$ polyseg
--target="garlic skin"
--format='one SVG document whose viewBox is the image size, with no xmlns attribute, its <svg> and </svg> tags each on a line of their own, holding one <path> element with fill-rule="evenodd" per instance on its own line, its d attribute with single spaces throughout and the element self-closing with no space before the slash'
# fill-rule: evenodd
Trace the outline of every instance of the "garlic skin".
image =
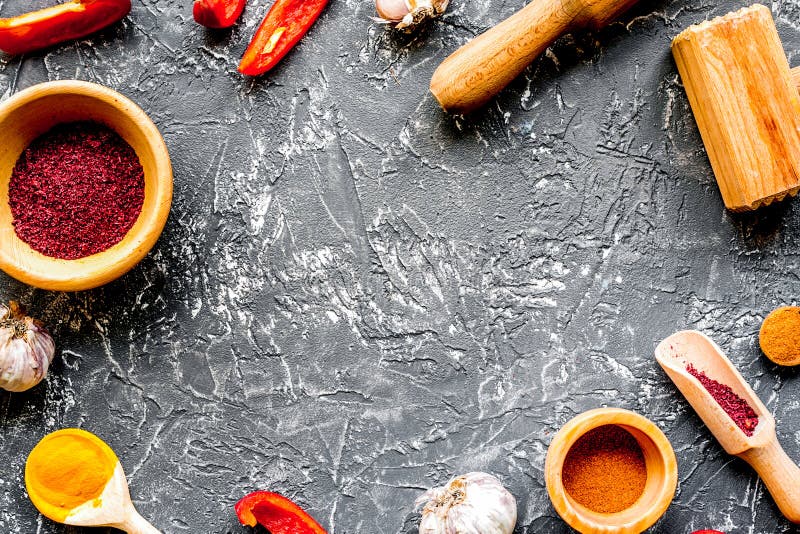
<svg viewBox="0 0 800 534">
<path fill-rule="evenodd" d="M 38 384 L 45 376 L 55 353 L 55 345 L 51 336 L 39 321 L 25 315 L 24 311 L 17 302 L 11 300 L 8 306 L 0 304 L 0 388 L 13 392 L 19 392 L 27 390 Z"/>
<path fill-rule="evenodd" d="M 482 472 L 471 472 L 454 478 L 446 486 L 432 488 L 416 500 L 416 506 L 424 505 L 418 534 L 512 534 L 517 520 L 517 507 L 515 497 L 503 487 L 501 482 L 495 476 Z"/>
<path fill-rule="evenodd" d="M 373 18 L 376 22 L 393 25 L 397 29 L 411 30 L 415 26 L 427 20 L 435 18 L 439 16 L 445 12 L 450 0 L 376 0 L 376 10 L 379 17 Z"/>
</svg>

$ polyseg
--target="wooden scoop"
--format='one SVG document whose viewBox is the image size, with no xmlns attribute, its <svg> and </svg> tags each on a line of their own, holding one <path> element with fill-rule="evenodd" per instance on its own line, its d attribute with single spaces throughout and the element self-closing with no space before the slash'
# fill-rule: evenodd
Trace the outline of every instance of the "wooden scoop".
<svg viewBox="0 0 800 534">
<path fill-rule="evenodd" d="M 467 113 L 483 105 L 504 88 L 553 42 L 562 35 L 583 28 L 598 29 L 608 24 L 634 4 L 637 0 L 532 0 L 527 6 L 457 50 L 438 67 L 433 76 L 430 85 L 431 92 L 446 111 L 454 113 Z"/>
<path fill-rule="evenodd" d="M 49 434 L 32 450 L 26 465 L 25 480 L 28 493 L 32 502 L 41 513 L 51 519 L 68 525 L 90 527 L 102 526 L 120 529 L 131 534 L 160 534 L 158 530 L 145 520 L 134 508 L 123 469 L 113 450 L 104 442 L 93 434 L 79 429 L 69 428 Z M 42 449 L 48 440 L 58 440 L 66 437 L 81 440 L 86 443 L 86 448 L 99 460 L 97 466 L 92 466 L 92 470 L 98 472 L 109 472 L 109 478 L 99 495 L 91 495 L 89 499 L 77 505 L 71 504 L 81 498 L 42 490 L 37 478 L 46 478 L 49 474 L 40 472 L 42 468 L 32 467 L 37 454 L 43 454 Z M 64 455 L 54 460 L 60 462 L 59 472 L 63 473 L 72 471 L 72 466 L 63 464 L 69 461 L 69 455 Z M 76 465 L 74 477 L 83 477 Z"/>
<path fill-rule="evenodd" d="M 719 347 L 708 337 L 698 331 L 681 331 L 667 338 L 658 345 L 655 352 L 658 362 L 727 452 L 743 459 L 753 467 L 764 482 L 783 515 L 793 523 L 800 523 L 800 469 L 786 454 L 777 440 L 774 418 Z M 728 386 L 751 406 L 760 420 L 752 436 L 748 437 L 734 422 L 705 388 L 686 368 L 689 364 L 712 379 Z"/>
</svg>

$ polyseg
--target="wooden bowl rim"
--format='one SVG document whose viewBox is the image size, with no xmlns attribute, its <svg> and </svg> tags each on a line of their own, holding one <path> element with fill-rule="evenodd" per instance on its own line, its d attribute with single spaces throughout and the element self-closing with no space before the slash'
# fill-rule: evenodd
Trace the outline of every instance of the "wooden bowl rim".
<svg viewBox="0 0 800 534">
<path fill-rule="evenodd" d="M 654 524 L 666 511 L 673 499 L 677 486 L 677 462 L 672 445 L 661 430 L 652 421 L 637 413 L 622 408 L 597 408 L 582 413 L 567 422 L 554 437 L 548 449 L 545 465 L 545 481 L 551 501 L 555 510 L 572 528 L 583 533 L 600 533 L 617 534 L 642 532 Z M 600 514 L 608 520 L 600 523 L 572 504 L 563 485 L 561 476 L 564 461 L 568 452 L 577 440 L 587 432 L 598 427 L 612 424 L 631 427 L 643 433 L 652 441 L 665 467 L 664 473 L 657 487 L 657 495 L 651 506 L 641 512 L 634 521 L 614 522 L 615 518 L 620 518 L 638 504 L 622 512 L 611 514 Z"/>
<path fill-rule="evenodd" d="M 80 80 L 61 80 L 41 83 L 22 90 L 0 104 L 0 122 L 15 113 L 25 113 L 24 106 L 41 99 L 61 95 L 74 95 L 96 100 L 113 108 L 115 114 L 124 117 L 140 130 L 151 153 L 154 172 L 145 175 L 145 180 L 152 180 L 155 195 L 152 203 L 147 200 L 134 226 L 118 244 L 96 254 L 73 260 L 48 257 L 32 249 L 27 254 L 37 255 L 38 261 L 51 263 L 54 267 L 46 272 L 32 273 L 17 261 L 17 256 L 4 247 L 0 247 L 0 268 L 11 276 L 27 284 L 43 289 L 65 291 L 76 291 L 90 289 L 110 282 L 126 273 L 142 260 L 156 243 L 166 223 L 171 207 L 173 184 L 173 172 L 167 147 L 158 129 L 146 113 L 133 101 L 109 87 Z M 12 238 L 30 249 L 14 232 Z"/>
</svg>

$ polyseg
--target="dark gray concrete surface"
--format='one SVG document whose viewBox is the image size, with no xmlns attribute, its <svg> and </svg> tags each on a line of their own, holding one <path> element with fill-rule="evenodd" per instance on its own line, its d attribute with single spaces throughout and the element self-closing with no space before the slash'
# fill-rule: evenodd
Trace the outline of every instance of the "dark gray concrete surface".
<svg viewBox="0 0 800 534">
<path fill-rule="evenodd" d="M 47 80 L 76 78 L 105 84 L 132 98 L 149 113 L 164 135 L 175 167 L 175 197 L 169 222 L 156 248 L 133 272 L 102 288 L 72 295 L 32 289 L 1 274 L 2 295 L 20 299 L 54 331 L 59 351 L 46 383 L 24 394 L 0 393 L 0 533 L 79 533 L 40 517 L 27 498 L 22 479 L 25 456 L 43 434 L 76 425 L 102 436 L 121 457 L 138 510 L 166 533 L 245 533 L 232 512 L 236 499 L 257 488 L 279 491 L 303 505 L 334 534 L 416 533 L 413 501 L 424 489 L 470 469 L 497 474 L 519 500 L 518 534 L 569 532 L 549 503 L 543 480 L 544 456 L 553 434 L 571 417 L 590 408 L 619 405 L 653 418 L 671 440 L 679 461 L 679 490 L 666 515 L 650 532 L 672 534 L 713 527 L 732 533 L 794 533 L 749 467 L 725 454 L 653 360 L 654 344 L 678 329 L 698 328 L 718 341 L 775 415 L 780 439 L 791 457 L 800 459 L 800 377 L 795 370 L 777 368 L 760 355 L 756 336 L 763 317 L 777 305 L 796 303 L 800 292 L 800 201 L 792 200 L 748 215 L 725 212 L 669 49 L 670 39 L 689 24 L 747 5 L 744 1 L 645 0 L 619 22 L 601 31 L 563 38 L 485 109 L 464 120 L 447 117 L 426 91 L 431 74 L 448 53 L 521 7 L 519 2 L 456 0 L 445 17 L 415 37 L 393 36 L 371 22 L 371 2 L 334 0 L 307 37 L 272 73 L 258 80 L 242 79 L 234 67 L 271 1 L 251 0 L 241 23 L 231 31 L 209 32 L 192 22 L 190 0 L 134 0 L 133 12 L 122 23 L 92 38 L 28 56 L 0 59 L 0 96 Z M 771 5 L 792 64 L 800 64 L 800 1 L 775 0 Z M 1 17 L 30 9 L 23 0 L 0 0 Z"/>
</svg>

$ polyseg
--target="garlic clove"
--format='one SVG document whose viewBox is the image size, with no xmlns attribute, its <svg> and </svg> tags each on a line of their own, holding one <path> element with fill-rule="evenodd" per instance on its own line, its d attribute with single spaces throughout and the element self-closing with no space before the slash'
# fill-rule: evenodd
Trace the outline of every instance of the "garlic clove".
<svg viewBox="0 0 800 534">
<path fill-rule="evenodd" d="M 373 19 L 378 22 L 392 24 L 395 28 L 400 29 L 412 30 L 414 27 L 426 21 L 437 17 L 444 13 L 449 3 L 449 0 L 376 0 L 376 11 L 380 17 Z"/>
<path fill-rule="evenodd" d="M 411 12 L 411 8 L 405 0 L 376 0 L 375 5 L 378 16 L 385 21 L 398 22 Z"/>
<path fill-rule="evenodd" d="M 418 506 L 423 506 L 422 517 L 419 528 L 419 534 L 512 534 L 517 518 L 516 501 L 512 494 L 505 489 L 497 478 L 490 474 L 479 472 L 472 472 L 454 478 L 447 485 L 430 489 L 415 501 Z"/>
<path fill-rule="evenodd" d="M 40 322 L 24 314 L 24 310 L 15 302 L 11 301 L 8 306 L 0 305 L 0 388 L 14 392 L 20 392 L 31 388 L 39 383 L 45 376 L 55 353 L 55 346 L 51 336 Z"/>
</svg>

